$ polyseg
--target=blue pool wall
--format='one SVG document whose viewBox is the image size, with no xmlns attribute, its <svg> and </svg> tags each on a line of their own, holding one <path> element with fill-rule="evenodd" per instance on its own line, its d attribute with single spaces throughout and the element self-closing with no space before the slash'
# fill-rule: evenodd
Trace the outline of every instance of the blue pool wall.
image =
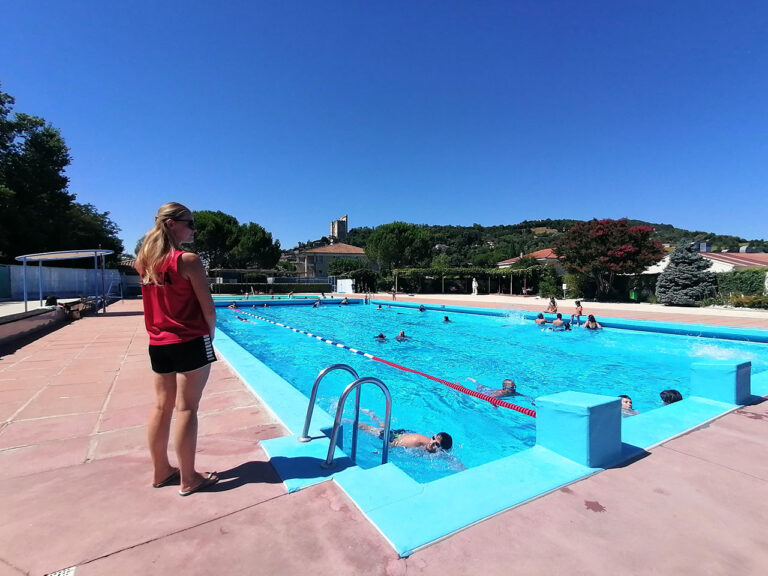
<svg viewBox="0 0 768 576">
<path fill-rule="evenodd" d="M 289 383 L 217 329 L 215 345 L 220 354 L 286 427 L 291 435 L 260 442 L 289 493 L 331 478 L 339 485 L 401 556 L 407 556 L 416 550 L 467 526 L 609 467 L 620 465 L 644 453 L 650 448 L 739 408 L 740 404 L 694 395 L 674 404 L 620 420 L 620 449 L 614 433 L 608 446 L 589 447 L 588 441 L 599 435 L 586 418 L 582 423 L 586 436 L 581 452 L 549 443 L 545 446 L 539 443 L 528 450 L 421 485 L 391 463 L 365 470 L 353 465 L 340 446 L 335 449 L 336 467 L 329 470 L 320 467 L 329 448 L 329 433 L 333 418 L 315 406 L 310 435 L 315 439 L 308 443 L 298 442 L 309 400 Z M 754 400 L 768 394 L 768 371 L 752 375 L 745 394 L 745 368 L 739 363 L 716 362 L 693 370 L 690 377 L 699 379 L 693 389 L 704 395 Z M 430 310 L 504 316 L 510 311 L 424 305 Z M 721 327 L 691 325 L 684 331 L 680 326 L 658 322 L 656 331 L 665 326 L 673 326 L 676 334 L 701 335 L 703 327 L 711 338 Z M 734 339 L 768 342 L 768 331 L 745 330 L 748 336 Z M 605 397 L 605 407 L 615 415 L 600 415 L 614 421 L 620 408 L 616 397 Z M 625 328 L 643 321 L 612 319 L 608 322 L 600 320 L 604 326 Z M 416 304 L 373 300 L 373 304 L 419 307 Z M 552 421 L 555 431 L 541 432 L 556 439 L 557 421 Z M 281 301 L 279 305 L 306 305 L 306 302 Z M 522 313 L 527 318 L 534 318 L 536 313 Z M 244 307 L 254 302 L 242 301 Z M 734 328 L 723 332 L 732 335 Z"/>
</svg>

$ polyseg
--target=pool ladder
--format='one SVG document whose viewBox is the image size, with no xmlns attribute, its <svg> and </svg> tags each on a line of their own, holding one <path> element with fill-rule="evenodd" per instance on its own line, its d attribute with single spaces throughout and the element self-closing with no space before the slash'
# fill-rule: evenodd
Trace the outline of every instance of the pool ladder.
<svg viewBox="0 0 768 576">
<path fill-rule="evenodd" d="M 351 392 L 355 390 L 355 405 L 350 456 L 351 461 L 355 464 L 356 458 L 360 404 L 360 389 L 362 385 L 369 382 L 377 385 L 384 394 L 386 402 L 383 436 L 382 465 L 388 462 L 389 437 L 391 413 L 391 396 L 387 387 L 380 379 L 373 377 L 366 377 L 360 378 L 357 373 L 351 366 L 344 364 L 333 364 L 322 370 L 314 381 L 302 433 L 298 440 L 302 442 L 308 442 L 312 440 L 308 435 L 318 390 L 319 384 L 326 375 L 335 370 L 343 370 L 351 374 L 355 379 L 344 390 L 338 402 L 329 448 L 326 459 L 321 465 L 324 469 L 334 467 L 333 457 L 341 423 L 344 406 L 347 398 Z"/>
</svg>

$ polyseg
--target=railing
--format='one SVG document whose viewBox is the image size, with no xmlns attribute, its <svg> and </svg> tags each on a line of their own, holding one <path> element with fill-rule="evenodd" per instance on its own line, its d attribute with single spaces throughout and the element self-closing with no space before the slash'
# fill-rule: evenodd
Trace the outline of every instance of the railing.
<svg viewBox="0 0 768 576">
<path fill-rule="evenodd" d="M 391 396 L 387 387 L 379 378 L 367 377 L 360 378 L 353 368 L 344 364 L 334 364 L 321 371 L 315 380 L 312 390 L 302 433 L 298 440 L 302 442 L 308 442 L 312 440 L 308 435 L 319 385 L 323 378 L 332 371 L 343 370 L 351 374 L 356 379 L 346 387 L 339 400 L 334 421 L 328 453 L 325 461 L 321 466 L 328 469 L 333 466 L 334 453 L 342 420 L 343 412 L 347 397 L 355 390 L 355 404 L 352 433 L 352 442 L 350 452 L 350 460 L 355 464 L 358 439 L 360 402 L 360 390 L 362 385 L 366 383 L 375 383 L 384 394 L 386 403 L 384 425 L 382 436 L 383 443 L 382 458 L 382 465 L 388 461 L 389 438 L 391 415 Z"/>
</svg>

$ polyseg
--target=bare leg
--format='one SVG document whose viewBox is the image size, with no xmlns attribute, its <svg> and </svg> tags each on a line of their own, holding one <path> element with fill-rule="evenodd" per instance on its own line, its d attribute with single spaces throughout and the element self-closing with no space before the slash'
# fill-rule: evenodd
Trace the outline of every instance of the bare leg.
<svg viewBox="0 0 768 576">
<path fill-rule="evenodd" d="M 156 403 L 150 416 L 148 427 L 148 443 L 154 470 L 153 483 L 158 483 L 167 478 L 174 470 L 168 459 L 168 446 L 171 422 L 176 396 L 176 373 L 169 374 L 155 374 L 154 382 L 156 398 Z"/>
<path fill-rule="evenodd" d="M 207 381 L 210 371 L 210 364 L 192 372 L 178 373 L 178 389 L 176 397 L 176 405 L 177 415 L 174 430 L 174 443 L 181 473 L 181 491 L 187 491 L 199 485 L 205 478 L 195 470 L 195 459 L 198 425 L 197 413 L 201 396 Z"/>
<path fill-rule="evenodd" d="M 383 430 L 384 424 L 383 420 L 380 419 L 372 410 L 365 408 L 361 408 L 361 411 L 369 415 L 372 420 L 381 428 L 376 430 Z M 370 429 L 371 427 L 368 425 L 361 424 L 358 426 L 362 429 L 367 429 L 362 427 L 367 425 Z"/>
</svg>

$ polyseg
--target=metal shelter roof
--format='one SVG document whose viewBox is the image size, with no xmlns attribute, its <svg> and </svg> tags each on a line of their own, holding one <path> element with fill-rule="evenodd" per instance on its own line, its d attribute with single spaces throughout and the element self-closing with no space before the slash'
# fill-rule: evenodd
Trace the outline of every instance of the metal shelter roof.
<svg viewBox="0 0 768 576">
<path fill-rule="evenodd" d="M 16 260 L 22 262 L 24 268 L 23 285 L 25 312 L 28 312 L 27 283 L 27 278 L 26 271 L 28 262 L 37 262 L 39 267 L 42 268 L 42 262 L 47 261 L 62 260 L 94 257 L 94 273 L 98 273 L 98 266 L 97 257 L 113 254 L 113 250 L 97 248 L 98 249 L 84 249 L 48 252 L 16 256 Z M 38 275 L 38 289 L 40 302 L 42 306 L 43 295 L 42 282 L 42 275 Z M 103 281 L 103 270 L 102 273 L 102 292 L 101 296 L 103 307 L 103 312 L 106 312 L 106 304 Z M 96 286 L 97 282 L 93 284 Z"/>
<path fill-rule="evenodd" d="M 60 260 L 84 258 L 96 256 L 104 256 L 115 253 L 114 251 L 105 249 L 97 248 L 99 249 L 84 249 L 48 252 L 23 255 L 14 258 L 18 261 L 39 261 Z"/>
</svg>

